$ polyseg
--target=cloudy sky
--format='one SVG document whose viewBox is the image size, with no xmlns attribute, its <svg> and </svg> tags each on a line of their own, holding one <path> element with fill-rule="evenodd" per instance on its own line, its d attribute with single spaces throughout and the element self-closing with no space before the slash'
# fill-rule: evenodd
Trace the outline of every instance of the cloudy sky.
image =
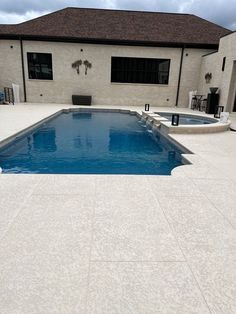
<svg viewBox="0 0 236 314">
<path fill-rule="evenodd" d="M 236 31 L 236 0 L 0 0 L 0 23 L 19 23 L 56 10 L 66 7 L 84 7 L 116 9 L 141 10 L 184 13 L 191 13 L 199 16 Z"/>
</svg>

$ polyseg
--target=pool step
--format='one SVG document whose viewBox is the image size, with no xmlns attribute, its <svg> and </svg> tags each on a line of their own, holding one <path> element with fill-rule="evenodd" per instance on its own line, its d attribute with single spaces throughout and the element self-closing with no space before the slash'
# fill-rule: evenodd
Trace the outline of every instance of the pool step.
<svg viewBox="0 0 236 314">
<path fill-rule="evenodd" d="M 164 121 L 168 121 L 167 119 L 161 116 L 160 115 L 150 111 L 149 112 L 143 111 L 142 112 L 142 116 L 147 122 L 151 123 L 156 126 L 160 126 L 161 122 Z"/>
</svg>

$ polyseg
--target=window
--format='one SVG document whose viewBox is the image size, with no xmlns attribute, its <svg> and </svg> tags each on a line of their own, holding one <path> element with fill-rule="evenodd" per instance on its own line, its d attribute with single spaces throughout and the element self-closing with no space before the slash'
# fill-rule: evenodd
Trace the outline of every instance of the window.
<svg viewBox="0 0 236 314">
<path fill-rule="evenodd" d="M 118 57 L 112 57 L 111 66 L 111 82 L 124 83 L 132 83 L 155 84 L 168 84 L 169 77 L 170 59 L 165 59 L 143 58 Z"/>
<path fill-rule="evenodd" d="M 28 71 L 29 79 L 52 80 L 53 79 L 52 66 L 52 54 L 48 53 L 27 53 L 28 65 Z"/>
</svg>

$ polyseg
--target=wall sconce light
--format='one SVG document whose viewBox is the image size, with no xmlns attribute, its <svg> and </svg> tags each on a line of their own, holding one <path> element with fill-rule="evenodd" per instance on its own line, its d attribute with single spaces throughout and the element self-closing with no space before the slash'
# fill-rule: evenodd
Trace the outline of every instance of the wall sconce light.
<svg viewBox="0 0 236 314">
<path fill-rule="evenodd" d="M 173 114 L 172 117 L 172 126 L 178 126 L 179 124 L 179 114 Z"/>
<path fill-rule="evenodd" d="M 222 71 L 226 70 L 225 69 L 226 57 L 223 57 L 222 67 Z"/>
</svg>

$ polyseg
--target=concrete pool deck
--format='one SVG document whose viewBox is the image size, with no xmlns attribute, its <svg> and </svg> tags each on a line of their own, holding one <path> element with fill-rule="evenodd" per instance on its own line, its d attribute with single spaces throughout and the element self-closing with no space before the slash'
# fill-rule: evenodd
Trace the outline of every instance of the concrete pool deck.
<svg viewBox="0 0 236 314">
<path fill-rule="evenodd" d="M 80 175 L 0 175 L 0 314 L 21 313 L 123 313 L 178 313 L 182 314 L 200 313 L 236 313 L 236 133 L 228 131 L 214 134 L 174 134 L 170 136 L 195 153 L 186 157 L 194 164 L 175 168 L 170 176 Z M 64 105 L 23 104 L 12 106 L 0 106 L 0 141 L 43 119 L 61 109 L 73 107 Z M 124 109 L 142 110 L 144 108 L 124 107 Z M 236 121 L 235 114 L 231 119 Z"/>
</svg>

